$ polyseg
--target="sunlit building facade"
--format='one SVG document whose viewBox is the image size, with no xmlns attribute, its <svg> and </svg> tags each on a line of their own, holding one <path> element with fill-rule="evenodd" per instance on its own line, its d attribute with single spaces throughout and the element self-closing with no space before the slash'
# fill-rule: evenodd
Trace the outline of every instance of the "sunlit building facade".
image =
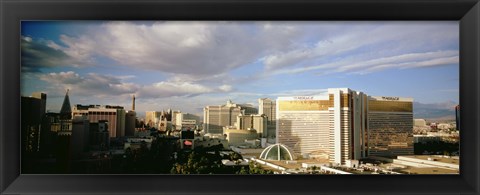
<svg viewBox="0 0 480 195">
<path fill-rule="evenodd" d="M 161 118 L 162 112 L 160 111 L 146 111 L 145 119 L 145 123 L 149 126 L 151 127 L 155 127 L 158 126 L 159 119 Z"/>
<path fill-rule="evenodd" d="M 258 98 L 259 108 L 259 115 L 264 114 L 267 118 L 267 131 L 266 135 L 270 138 L 274 138 L 276 135 L 275 131 L 276 129 L 276 101 L 268 98 L 260 98 L 259 100 Z"/>
<path fill-rule="evenodd" d="M 295 153 L 305 157 L 316 155 L 328 156 L 329 160 L 334 163 L 343 164 L 350 159 L 359 159 L 371 155 L 402 155 L 413 154 L 413 129 L 412 98 L 387 97 L 381 98 L 368 96 L 362 92 L 358 92 L 347 88 L 330 88 L 324 95 L 318 96 L 279 97 L 276 102 L 276 142 L 292 148 Z"/>
<path fill-rule="evenodd" d="M 206 106 L 204 109 L 204 129 L 206 133 L 218 134 L 223 132 L 223 127 L 234 126 L 237 121 L 237 116 L 241 114 L 247 115 L 252 114 L 257 114 L 258 110 L 251 105 L 247 104 L 235 104 L 229 99 L 225 105 L 211 106 Z"/>
<path fill-rule="evenodd" d="M 260 114 L 254 115 L 245 115 L 241 114 L 237 116 L 237 121 L 235 125 L 238 129 L 255 129 L 261 138 L 266 138 L 267 136 L 267 119 L 266 115 L 262 114 L 261 116 Z"/>
<path fill-rule="evenodd" d="M 369 155 L 382 156 L 413 155 L 413 98 L 387 97 L 377 97 L 369 96 L 368 111 L 369 124 L 368 133 L 369 142 L 368 153 Z"/>
<path fill-rule="evenodd" d="M 224 127 L 223 130 L 223 134 L 226 136 L 225 139 L 228 140 L 228 144 L 231 145 L 235 146 L 244 145 L 246 140 L 254 140 L 258 138 L 258 135 L 256 130 L 250 129 L 244 129 L 230 128 Z"/>
</svg>

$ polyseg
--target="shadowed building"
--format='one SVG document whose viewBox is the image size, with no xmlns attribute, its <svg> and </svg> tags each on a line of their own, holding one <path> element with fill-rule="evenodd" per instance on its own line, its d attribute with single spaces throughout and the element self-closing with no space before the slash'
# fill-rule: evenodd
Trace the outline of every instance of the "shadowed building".
<svg viewBox="0 0 480 195">
<path fill-rule="evenodd" d="M 42 129 L 42 122 L 45 116 L 46 101 L 47 95 L 43 93 L 34 93 L 29 97 L 21 97 L 21 112 L 22 146 L 22 152 L 33 153 L 38 152 L 40 144 L 40 133 Z"/>
<path fill-rule="evenodd" d="M 52 157 L 54 156 L 55 143 L 57 139 L 57 134 L 59 130 L 60 132 L 60 114 L 58 113 L 45 113 L 45 118 L 43 122 L 42 127 L 40 142 L 40 152 L 41 152 L 43 156 Z"/>
<path fill-rule="evenodd" d="M 34 93 L 29 97 L 21 97 L 21 144 L 22 166 L 22 172 L 26 173 L 34 169 L 34 164 L 32 163 L 32 159 L 39 154 L 40 149 L 41 145 L 41 132 L 45 129 L 42 123 L 45 116 L 46 98 L 46 94 L 42 93 Z"/>
<path fill-rule="evenodd" d="M 78 104 L 74 106 L 73 111 L 74 115 L 82 115 L 87 116 L 90 123 L 95 123 L 101 120 L 108 120 L 110 129 L 109 132 L 111 137 L 120 137 L 125 136 L 125 111 L 123 107 L 119 106 L 115 106 L 107 105 L 103 106 L 97 105 L 82 105 Z"/>
<path fill-rule="evenodd" d="M 258 99 L 259 105 L 259 115 L 264 114 L 267 118 L 267 131 L 266 133 L 267 137 L 271 138 L 275 138 L 276 134 L 275 132 L 276 128 L 276 101 L 268 98 L 260 98 L 262 99 Z"/>
<path fill-rule="evenodd" d="M 135 96 L 133 96 L 132 101 L 132 110 L 127 111 L 125 114 L 125 136 L 134 136 L 135 132 L 136 115 L 135 108 Z"/>
<path fill-rule="evenodd" d="M 135 131 L 136 113 L 135 111 L 131 110 L 130 110 L 126 112 L 125 117 L 125 136 L 134 136 Z"/>
<path fill-rule="evenodd" d="M 98 150 L 103 151 L 109 149 L 110 145 L 109 128 L 109 126 L 108 121 L 104 120 L 99 120 L 98 122 L 90 123 L 89 127 L 90 147 L 91 150 Z"/>
<path fill-rule="evenodd" d="M 89 130 L 90 132 L 89 126 L 90 124 L 88 118 L 85 116 L 74 116 L 72 120 L 72 139 L 71 143 L 72 151 L 72 159 L 80 159 L 83 153 L 88 151 L 89 149 Z"/>
<path fill-rule="evenodd" d="M 60 128 L 57 134 L 56 154 L 57 158 L 57 168 L 60 173 L 66 173 L 70 172 L 71 168 L 71 154 L 72 152 L 71 147 L 72 125 L 72 114 L 70 102 L 68 93 L 68 89 L 67 91 L 59 114 L 59 120 Z"/>
</svg>

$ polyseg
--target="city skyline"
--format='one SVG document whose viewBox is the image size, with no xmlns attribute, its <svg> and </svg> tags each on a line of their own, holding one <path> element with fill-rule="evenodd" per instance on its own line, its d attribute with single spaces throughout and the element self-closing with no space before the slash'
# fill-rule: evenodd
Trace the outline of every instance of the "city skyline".
<svg viewBox="0 0 480 195">
<path fill-rule="evenodd" d="M 60 108 L 65 90 L 70 89 L 71 104 L 109 104 L 130 107 L 132 94 L 137 98 L 136 110 L 141 114 L 147 111 L 173 109 L 200 115 L 204 106 L 224 104 L 229 98 L 236 103 L 250 103 L 257 106 L 257 98 L 275 98 L 279 96 L 306 95 L 312 96 L 325 93 L 322 89 L 340 87 L 354 88 L 375 95 L 411 97 L 419 104 L 456 105 L 459 101 L 459 34 L 457 21 L 441 22 L 207 22 L 108 22 L 104 21 L 84 22 L 23 21 L 22 26 L 22 77 L 21 96 L 27 96 L 36 91 L 48 93 L 47 110 L 57 112 Z"/>
</svg>

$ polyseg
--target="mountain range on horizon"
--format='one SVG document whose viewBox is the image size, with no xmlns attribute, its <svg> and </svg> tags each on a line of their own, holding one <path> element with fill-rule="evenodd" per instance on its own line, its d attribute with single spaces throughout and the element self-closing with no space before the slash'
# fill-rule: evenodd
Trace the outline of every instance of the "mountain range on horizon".
<svg viewBox="0 0 480 195">
<path fill-rule="evenodd" d="M 418 102 L 414 102 L 413 105 L 413 110 L 414 114 L 413 118 L 418 119 L 425 119 L 428 121 L 448 121 L 455 120 L 455 105 L 459 105 L 453 101 L 447 101 L 447 102 L 426 104 Z"/>
</svg>

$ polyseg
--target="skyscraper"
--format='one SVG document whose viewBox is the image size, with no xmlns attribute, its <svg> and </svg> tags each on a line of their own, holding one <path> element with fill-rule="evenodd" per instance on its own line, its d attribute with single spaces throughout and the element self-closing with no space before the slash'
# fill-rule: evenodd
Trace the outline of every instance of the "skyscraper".
<svg viewBox="0 0 480 195">
<path fill-rule="evenodd" d="M 276 128 L 276 104 L 275 100 L 272 100 L 268 98 L 260 98 L 259 100 L 258 98 L 259 108 L 259 114 L 264 114 L 267 118 L 267 134 L 269 138 L 275 138 L 276 134 L 275 132 Z"/>
<path fill-rule="evenodd" d="M 125 136 L 134 136 L 135 131 L 136 113 L 135 111 L 131 110 L 129 111 L 127 111 L 125 115 Z"/>
<path fill-rule="evenodd" d="M 398 155 L 413 154 L 413 128 L 412 99 L 395 97 L 371 97 L 361 92 L 357 92 L 347 88 L 330 88 L 327 95 L 319 96 L 307 96 L 279 97 L 276 102 L 277 134 L 277 143 L 282 143 L 293 149 L 296 153 L 305 156 L 313 156 L 318 155 L 327 156 L 331 162 L 342 164 L 349 159 L 357 159 L 371 155 Z"/>
<path fill-rule="evenodd" d="M 35 93 L 28 97 L 21 97 L 21 138 L 22 172 L 26 173 L 31 171 L 35 169 L 35 165 L 32 161 L 40 150 L 40 147 L 47 144 L 41 144 L 41 131 L 45 128 L 41 125 L 45 115 L 45 110 L 46 94 Z"/>
<path fill-rule="evenodd" d="M 132 111 L 135 111 L 135 102 L 136 98 L 135 100 L 135 95 L 133 95 L 132 100 Z"/>
<path fill-rule="evenodd" d="M 38 152 L 40 144 L 40 135 L 42 128 L 42 120 L 44 119 L 45 115 L 46 101 L 47 95 L 43 93 L 34 93 L 29 97 L 21 97 L 21 120 L 22 148 L 22 152 Z"/>
<path fill-rule="evenodd" d="M 222 134 L 223 130 L 223 127 L 228 126 L 234 126 L 238 115 L 242 113 L 242 108 L 240 105 L 234 104 L 231 100 L 227 100 L 227 104 L 223 105 L 215 106 L 206 106 L 204 109 L 204 129 L 206 133 Z"/>
<path fill-rule="evenodd" d="M 125 136 L 134 136 L 135 132 L 136 115 L 135 108 L 135 95 L 133 95 L 132 100 L 132 110 L 126 111 L 125 116 Z"/>
<path fill-rule="evenodd" d="M 151 127 L 157 127 L 160 119 L 160 117 L 162 114 L 162 112 L 158 111 L 146 111 L 145 120 L 145 124 Z"/>
<path fill-rule="evenodd" d="M 47 94 L 40 92 L 35 92 L 33 93 L 32 93 L 31 97 L 35 98 L 39 100 L 40 100 L 40 111 L 42 116 L 40 117 L 43 118 L 45 113 L 46 113 L 46 108 Z"/>
<path fill-rule="evenodd" d="M 391 97 L 379 97 L 369 96 L 368 105 L 368 155 L 378 156 L 413 155 L 413 99 L 409 98 Z"/>
<path fill-rule="evenodd" d="M 237 116 L 236 128 L 240 129 L 244 129 L 245 130 L 250 128 L 255 129 L 261 138 L 266 138 L 267 136 L 267 119 L 266 115 L 262 114 L 250 115 L 245 115 L 241 114 Z"/>
</svg>

